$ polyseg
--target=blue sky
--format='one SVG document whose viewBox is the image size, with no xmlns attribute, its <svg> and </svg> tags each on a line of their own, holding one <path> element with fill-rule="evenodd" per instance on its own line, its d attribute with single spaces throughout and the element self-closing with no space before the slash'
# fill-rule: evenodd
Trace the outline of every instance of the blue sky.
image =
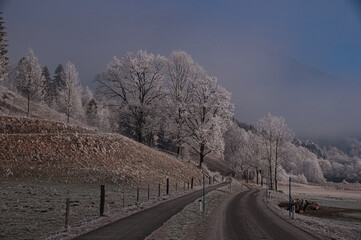
<svg viewBox="0 0 361 240">
<path fill-rule="evenodd" d="M 42 66 L 47 65 L 53 73 L 57 64 L 70 61 L 75 64 L 79 72 L 82 84 L 93 86 L 92 79 L 97 72 L 102 71 L 113 56 L 123 57 L 124 53 L 141 49 L 167 56 L 174 50 L 185 50 L 211 74 L 218 77 L 220 84 L 232 92 L 232 100 L 235 104 L 235 114 L 238 119 L 254 124 L 261 117 L 269 113 L 284 116 L 298 136 L 316 138 L 351 136 L 361 136 L 361 34 L 361 4 L 355 0 L 308 0 L 290 1 L 286 0 L 210 1 L 104 1 L 34 0 L 27 0 L 2 1 L 1 6 L 8 30 L 9 56 L 12 62 L 16 63 L 27 51 L 29 47 L 33 48 Z"/>
</svg>

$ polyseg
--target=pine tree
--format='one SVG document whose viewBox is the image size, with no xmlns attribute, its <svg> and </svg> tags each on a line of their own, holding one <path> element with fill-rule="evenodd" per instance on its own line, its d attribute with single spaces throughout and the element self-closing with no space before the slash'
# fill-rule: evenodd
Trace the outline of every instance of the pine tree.
<svg viewBox="0 0 361 240">
<path fill-rule="evenodd" d="M 90 100 L 87 106 L 86 113 L 87 123 L 90 125 L 96 125 L 96 121 L 98 117 L 98 106 L 96 101 L 94 100 L 96 99 L 91 99 L 93 100 Z"/>
<path fill-rule="evenodd" d="M 62 64 L 59 64 L 56 69 L 55 72 L 54 78 L 55 94 L 57 96 L 59 95 L 59 91 L 60 93 L 64 88 L 66 84 L 65 81 L 65 74 L 64 69 Z"/>
<path fill-rule="evenodd" d="M 43 91 L 44 97 L 44 101 L 46 104 L 50 106 L 52 104 L 55 97 L 55 87 L 54 82 L 51 77 L 50 73 L 47 66 L 46 65 L 43 69 L 42 74 L 44 79 L 43 86 L 44 87 Z"/>
<path fill-rule="evenodd" d="M 6 44 L 7 40 L 5 40 L 5 35 L 6 37 L 7 33 L 5 30 L 6 28 L 4 25 L 3 17 L 1 16 L 2 12 L 0 12 L 0 82 L 2 82 L 6 76 L 7 71 L 6 70 L 6 66 L 8 62 L 8 58 L 6 55 L 8 51 L 6 48 L 8 45 Z"/>
</svg>

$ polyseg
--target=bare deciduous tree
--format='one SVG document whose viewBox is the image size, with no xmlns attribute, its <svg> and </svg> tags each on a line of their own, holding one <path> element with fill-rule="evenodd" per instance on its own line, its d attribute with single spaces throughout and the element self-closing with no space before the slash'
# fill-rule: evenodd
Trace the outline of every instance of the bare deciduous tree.
<svg viewBox="0 0 361 240">
<path fill-rule="evenodd" d="M 116 99 L 119 104 L 121 121 L 132 130 L 132 134 L 141 143 L 148 139 L 148 144 L 150 144 L 155 133 L 155 129 L 158 127 L 160 106 L 159 101 L 164 98 L 164 75 L 163 73 L 165 60 L 164 57 L 152 55 L 140 50 L 135 54 L 129 53 L 120 60 L 114 57 L 112 62 L 109 63 L 106 70 L 98 75 L 96 80 L 100 85 L 100 92 L 105 96 Z"/>
</svg>

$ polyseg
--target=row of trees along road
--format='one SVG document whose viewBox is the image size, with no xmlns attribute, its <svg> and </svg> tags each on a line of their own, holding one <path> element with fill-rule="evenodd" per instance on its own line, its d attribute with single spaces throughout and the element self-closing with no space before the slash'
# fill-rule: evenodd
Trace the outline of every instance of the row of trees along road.
<svg viewBox="0 0 361 240">
<path fill-rule="evenodd" d="M 233 106 L 230 102 L 230 93 L 217 84 L 217 79 L 208 75 L 204 69 L 196 63 L 189 55 L 182 51 L 174 51 L 168 59 L 158 55 L 150 54 L 145 51 L 139 51 L 135 53 L 128 53 L 121 59 L 114 57 L 105 70 L 96 76 L 96 80 L 99 84 L 99 91 L 103 96 L 113 101 L 120 114 L 120 126 L 127 132 L 133 135 L 140 142 L 150 145 L 157 133 L 161 132 L 176 146 L 178 157 L 186 146 L 191 147 L 200 157 L 199 165 L 201 166 L 205 156 L 212 151 L 222 156 L 224 148 L 223 134 L 232 114 Z"/>
</svg>

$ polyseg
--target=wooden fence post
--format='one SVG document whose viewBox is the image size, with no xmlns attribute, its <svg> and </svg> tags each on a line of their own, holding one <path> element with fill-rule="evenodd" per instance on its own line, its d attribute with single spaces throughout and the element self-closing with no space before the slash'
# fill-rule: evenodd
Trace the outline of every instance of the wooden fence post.
<svg viewBox="0 0 361 240">
<path fill-rule="evenodd" d="M 158 197 L 160 197 L 160 193 L 161 185 L 159 182 L 158 189 Z"/>
<path fill-rule="evenodd" d="M 122 205 L 124 209 L 125 206 L 125 195 L 124 188 L 123 186 L 122 192 L 123 196 L 122 197 Z"/>
<path fill-rule="evenodd" d="M 100 204 L 100 216 L 104 216 L 104 212 L 105 200 L 105 186 L 103 185 L 101 185 L 101 189 Z"/>
<path fill-rule="evenodd" d="M 178 183 L 176 182 L 175 191 L 177 194 L 178 184 Z"/>
<path fill-rule="evenodd" d="M 194 178 L 192 176 L 191 181 L 191 189 L 193 189 L 193 184 Z"/>
<path fill-rule="evenodd" d="M 147 194 L 147 198 L 149 202 L 150 196 L 150 189 L 148 184 L 148 188 L 147 191 L 148 189 Z"/>
<path fill-rule="evenodd" d="M 70 198 L 67 198 L 66 201 L 66 207 L 65 222 L 65 229 L 68 229 L 69 225 L 69 221 L 70 209 Z"/>
<path fill-rule="evenodd" d="M 166 195 L 169 195 L 169 178 L 167 178 L 166 181 Z"/>
<path fill-rule="evenodd" d="M 138 204 L 139 200 L 139 187 L 137 187 L 137 201 L 136 201 Z"/>
</svg>

